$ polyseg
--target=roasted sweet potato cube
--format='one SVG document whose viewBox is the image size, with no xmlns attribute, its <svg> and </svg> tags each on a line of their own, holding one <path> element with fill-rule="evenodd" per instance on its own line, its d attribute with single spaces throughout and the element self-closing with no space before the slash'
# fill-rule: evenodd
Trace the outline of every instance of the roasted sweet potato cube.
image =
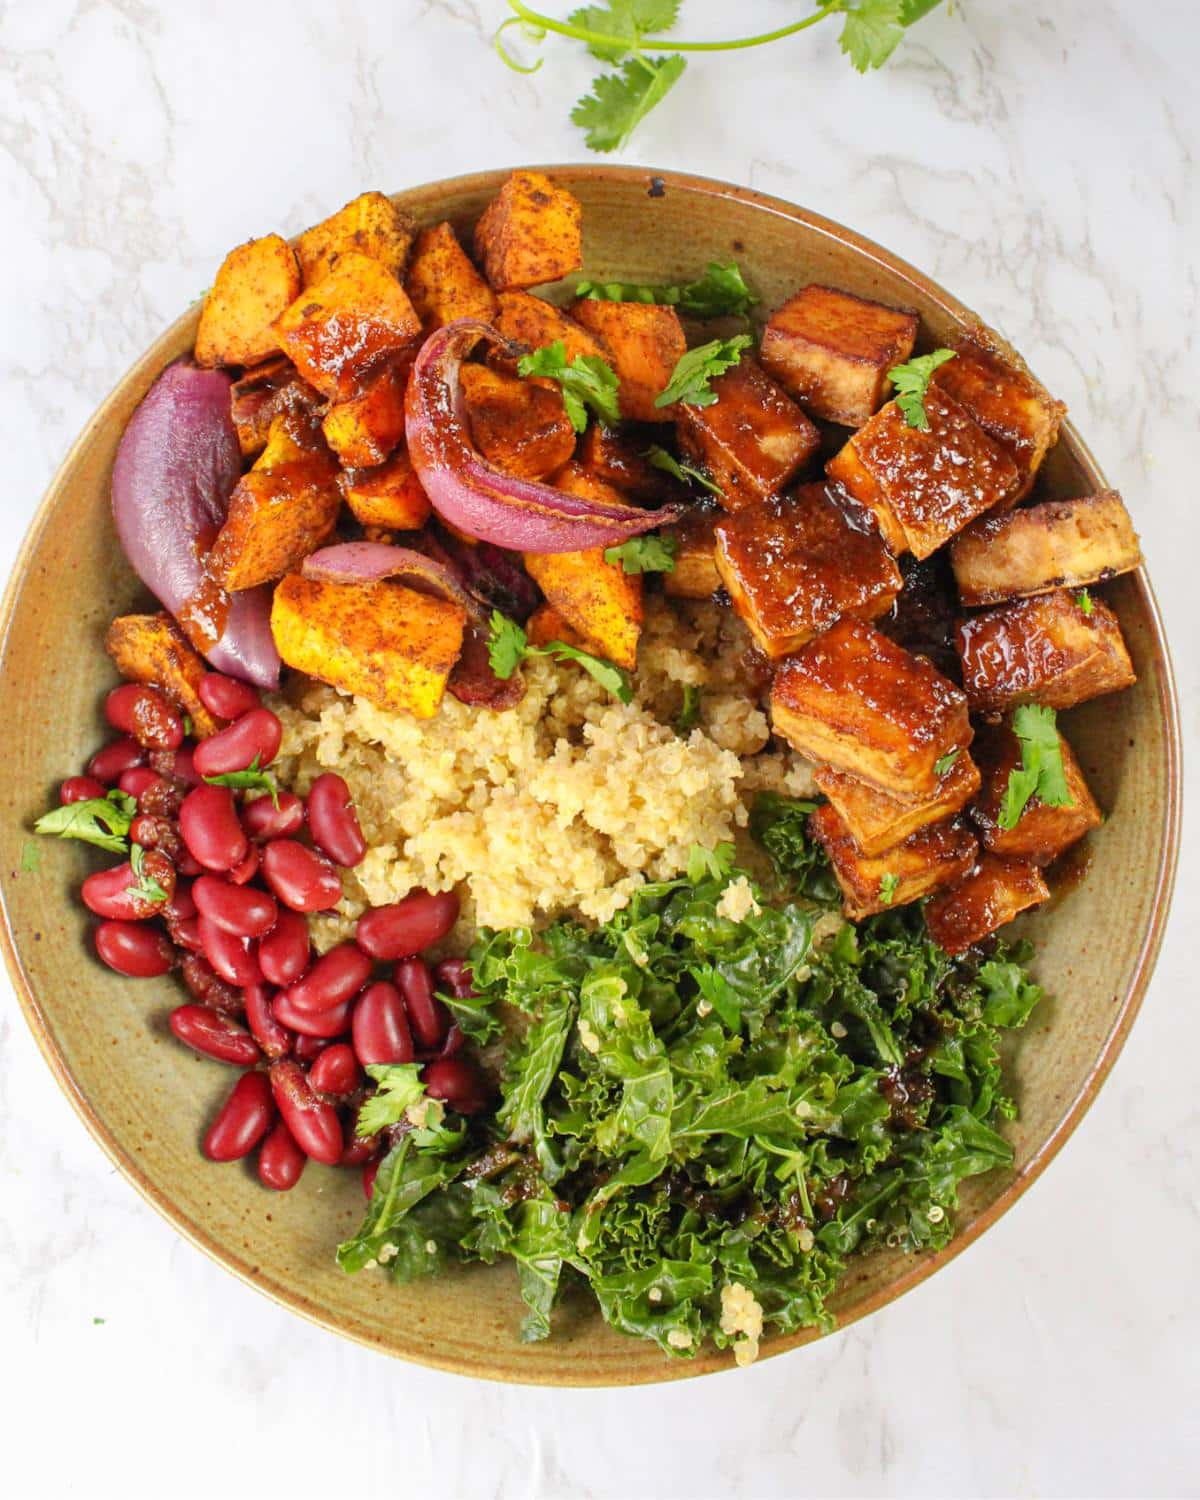
<svg viewBox="0 0 1200 1500">
<path fill-rule="evenodd" d="M 1090 496 L 1064 501 L 1052 501 L 977 521 L 960 533 L 951 544 L 950 555 L 962 603 L 969 607 L 988 605 L 1045 592 L 1061 587 L 1077 587 L 1108 579 L 1138 566 L 1142 559 L 1138 538 L 1119 493 L 1109 490 Z"/>
<path fill-rule="evenodd" d="M 525 627 L 528 643 L 537 646 L 544 646 L 552 642 L 561 642 L 583 649 L 592 649 L 582 635 L 577 631 L 549 604 L 542 604 L 530 617 Z"/>
<path fill-rule="evenodd" d="M 497 299 L 499 309 L 495 325 L 506 338 L 535 350 L 557 342 L 563 342 L 566 361 L 570 363 L 578 356 L 598 357 L 611 362 L 611 354 L 602 340 L 551 303 L 523 291 L 499 292 Z M 515 363 L 497 351 L 489 353 L 489 361 L 504 369 Z"/>
<path fill-rule="evenodd" d="M 603 482 L 636 499 L 659 504 L 683 494 L 680 484 L 668 473 L 650 463 L 646 452 L 654 440 L 653 430 L 640 432 L 610 428 L 599 422 L 594 422 L 581 437 L 577 449 L 577 460 L 581 467 Z"/>
<path fill-rule="evenodd" d="M 738 364 L 710 382 L 718 401 L 703 407 L 680 403 L 676 410 L 678 441 L 683 456 L 695 466 L 706 471 L 721 490 L 721 503 L 732 512 L 780 493 L 809 461 L 820 444 L 818 431 L 802 410 L 768 377 L 754 360 L 744 356 Z"/>
<path fill-rule="evenodd" d="M 207 664 L 191 646 L 168 613 L 123 615 L 112 622 L 105 637 L 105 648 L 123 678 L 131 681 L 152 684 L 165 694 L 182 712 L 190 716 L 196 735 L 203 739 L 223 726 L 205 706 L 199 696 L 199 683 L 209 670 Z"/>
<path fill-rule="evenodd" d="M 274 418 L 284 413 L 314 409 L 323 400 L 318 392 L 301 377 L 290 360 L 280 355 L 276 356 L 248 370 L 231 387 L 231 412 L 243 456 L 251 457 L 261 451 L 265 444 Z"/>
<path fill-rule="evenodd" d="M 574 452 L 576 436 L 558 389 L 553 384 L 521 379 L 478 364 L 462 365 L 461 384 L 473 438 L 482 455 L 504 471 L 532 479 L 543 479 L 565 464 Z"/>
<path fill-rule="evenodd" d="M 420 231 L 417 237 L 412 260 L 405 279 L 405 288 L 427 331 L 460 318 L 475 318 L 491 324 L 497 313 L 497 297 L 463 250 L 451 225 L 443 223 Z"/>
<path fill-rule="evenodd" d="M 406 379 L 398 368 L 391 365 L 370 380 L 363 395 L 331 405 L 323 423 L 324 438 L 345 466 L 362 467 L 382 463 L 405 435 L 404 403 Z"/>
<path fill-rule="evenodd" d="M 1013 352 L 1004 347 L 989 331 L 979 328 L 955 342 L 956 357 L 940 366 L 932 381 L 968 411 L 981 428 L 1012 458 L 1021 480 L 1007 504 L 1014 504 L 1029 492 L 1048 449 L 1055 443 L 1067 407 L 1050 396 Z"/>
<path fill-rule="evenodd" d="M 898 797 L 828 767 L 820 767 L 814 773 L 814 781 L 841 817 L 852 837 L 865 855 L 878 855 L 902 842 L 922 827 L 944 820 L 959 812 L 979 789 L 981 782 L 980 771 L 966 750 L 955 755 L 952 764 L 940 775 L 933 795 L 914 800 Z"/>
<path fill-rule="evenodd" d="M 673 570 L 664 576 L 664 591 L 675 598 L 708 599 L 723 585 L 717 564 L 715 527 L 717 514 L 709 510 L 699 509 L 687 515 L 667 534 L 675 536 L 676 546 Z"/>
<path fill-rule="evenodd" d="M 448 678 L 460 652 L 467 615 L 460 605 L 389 582 L 349 584 L 312 580 L 293 573 L 282 580 L 274 591 L 271 624 L 276 646 L 284 663 L 344 692 L 361 696 L 381 709 L 428 718 L 437 712 Z"/>
<path fill-rule="evenodd" d="M 1049 864 L 1074 843 L 1101 824 L 1102 816 L 1067 740 L 1059 732 L 1059 746 L 1067 788 L 1072 800 L 1070 805 L 1050 806 L 1034 795 L 1027 803 L 1013 828 L 1001 828 L 999 820 L 1011 773 L 1022 766 L 1021 747 L 1008 719 L 1001 725 L 985 727 L 975 742 L 983 780 L 982 788 L 970 811 L 986 848 L 998 855 L 1030 860 L 1039 865 Z"/>
<path fill-rule="evenodd" d="M 378 261 L 359 252 L 348 251 L 338 256 L 334 269 L 316 284 L 306 289 L 275 322 L 277 341 L 307 381 L 326 396 L 339 401 L 355 396 L 372 374 L 411 351 L 421 333 L 421 323 L 398 279 Z"/>
<path fill-rule="evenodd" d="M 1077 596 L 1064 590 L 1025 599 L 974 616 L 960 623 L 956 633 L 956 643 L 963 666 L 963 686 L 973 711 L 998 714 L 1027 701 L 1061 709 L 1132 685 L 1136 678 L 1117 618 L 1100 600 L 1091 600 L 1087 614 Z"/>
<path fill-rule="evenodd" d="M 219 587 L 235 593 L 280 578 L 326 541 L 334 529 L 341 502 L 334 466 L 325 458 L 310 456 L 268 468 L 254 468 L 239 481 L 230 499 L 227 516 L 208 557 L 207 570 Z"/>
<path fill-rule="evenodd" d="M 963 952 L 1015 918 L 1021 912 L 1048 899 L 1050 893 L 1039 869 L 1031 862 L 985 854 L 974 869 L 960 881 L 934 895 L 923 910 L 929 937 L 946 952 L 953 955 Z"/>
<path fill-rule="evenodd" d="M 965 696 L 924 659 L 909 654 L 867 623 L 843 616 L 830 630 L 781 663 L 772 684 L 771 705 L 774 729 L 808 759 L 830 765 L 881 789 L 912 797 L 934 794 L 937 784 L 936 761 L 969 744 L 972 734 Z"/>
<path fill-rule="evenodd" d="M 978 856 L 978 842 L 962 822 L 950 820 L 924 827 L 882 855 L 870 857 L 857 847 L 847 827 L 831 804 L 822 804 L 809 818 L 809 829 L 826 852 L 843 895 L 843 912 L 852 920 L 916 901 L 939 888 L 958 881 L 971 870 Z"/>
<path fill-rule="evenodd" d="M 628 421 L 656 423 L 673 420 L 674 410 L 657 408 L 654 401 L 666 389 L 676 365 L 687 349 L 684 332 L 674 308 L 649 304 L 582 299 L 572 305 L 573 316 L 606 344 L 610 352 L 610 361 L 620 380 L 618 399 L 621 416 Z"/>
<path fill-rule="evenodd" d="M 988 437 L 959 404 L 932 386 L 923 399 L 929 430 L 910 427 L 895 401 L 889 402 L 859 430 L 827 465 L 828 476 L 844 485 L 853 498 L 875 513 L 885 540 L 896 554 L 911 550 L 918 559 L 928 556 L 975 518 L 990 509 L 1010 503 L 1020 478 L 1010 457 Z"/>
<path fill-rule="evenodd" d="M 339 475 L 338 481 L 347 504 L 360 524 L 367 528 L 404 531 L 419 530 L 430 516 L 431 504 L 417 477 L 406 448 L 401 446 L 380 467 L 348 470 Z"/>
<path fill-rule="evenodd" d="M 547 602 L 581 637 L 587 650 L 631 671 L 636 667 L 638 641 L 643 620 L 642 575 L 626 573 L 620 563 L 605 562 L 603 547 L 568 553 L 526 553 L 524 559 L 526 569 L 545 595 Z"/>
<path fill-rule="evenodd" d="M 765 368 L 812 416 L 858 428 L 869 419 L 889 391 L 888 370 L 909 359 L 917 333 L 918 315 L 824 286 L 810 284 L 786 302 L 771 317 L 764 332 L 759 356 Z"/>
<path fill-rule="evenodd" d="M 251 365 L 272 356 L 278 348 L 272 325 L 300 292 L 300 274 L 293 251 L 280 236 L 273 234 L 246 243 L 232 250 L 222 263 L 202 308 L 195 343 L 195 360 L 202 365 Z"/>
<path fill-rule="evenodd" d="M 762 649 L 771 657 L 787 656 L 847 614 L 866 621 L 889 611 L 902 586 L 901 572 L 878 533 L 861 510 L 829 494 L 823 484 L 802 485 L 791 496 L 778 497 L 721 518 L 716 525 L 716 564 L 737 613 L 743 618 Z"/>
<path fill-rule="evenodd" d="M 496 292 L 524 289 L 557 280 L 582 267 L 581 231 L 582 211 L 578 200 L 541 173 L 524 169 L 515 170 L 479 219 L 474 234 L 475 255 Z"/>
<path fill-rule="evenodd" d="M 296 251 L 305 286 L 311 286 L 329 274 L 348 251 L 365 255 L 380 263 L 395 277 L 402 275 L 414 234 L 414 226 L 410 216 L 379 191 L 370 191 L 358 196 L 333 215 L 304 232 L 297 241 Z"/>
</svg>

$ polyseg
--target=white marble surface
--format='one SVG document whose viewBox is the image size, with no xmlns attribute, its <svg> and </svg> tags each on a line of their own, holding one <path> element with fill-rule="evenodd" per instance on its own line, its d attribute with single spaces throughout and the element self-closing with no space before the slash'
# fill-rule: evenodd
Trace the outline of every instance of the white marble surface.
<svg viewBox="0 0 1200 1500">
<path fill-rule="evenodd" d="M 390 1363 L 305 1325 L 234 1281 L 177 1238 L 108 1165 L 51 1081 L 4 983 L 0 1016 L 0 1334 L 6 1390 L 0 1488 L 12 1496 L 249 1496 L 276 1492 L 530 1496 L 1159 1495 L 1200 1493 L 1198 1389 L 1196 966 L 1189 920 L 1200 894 L 1194 821 L 1169 938 L 1141 1021 L 1096 1107 L 1049 1174 L 967 1255 L 888 1311 L 812 1349 L 752 1370 L 653 1391 L 570 1393 L 493 1388 Z M 627 158 L 752 183 L 849 223 L 927 269 L 1006 330 L 1063 398 L 1135 512 L 1172 634 L 1189 742 L 1200 724 L 1196 605 L 1197 286 L 1200 27 L 1191 0 L 1063 0 L 1041 6 L 969 0 L 929 22 L 883 76 L 855 77 L 820 30 L 777 48 L 701 64 L 639 137 Z M 487 45 L 499 0 L 15 0 L 0 7 L 0 433 L 7 477 L 0 546 L 6 568 L 51 472 L 90 411 L 138 352 L 206 284 L 226 247 L 270 227 L 293 232 L 365 187 L 391 188 L 473 168 L 584 155 L 565 114 L 589 66 L 564 45 L 534 82 L 505 73 Z M 730 5 L 687 0 L 694 34 L 730 26 Z M 745 0 L 737 24 L 791 19 L 795 6 Z"/>
</svg>

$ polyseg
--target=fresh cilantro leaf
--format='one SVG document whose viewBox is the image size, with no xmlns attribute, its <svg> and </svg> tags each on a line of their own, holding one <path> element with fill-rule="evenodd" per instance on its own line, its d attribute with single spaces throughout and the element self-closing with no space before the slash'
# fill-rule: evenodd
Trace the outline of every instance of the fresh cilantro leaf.
<svg viewBox="0 0 1200 1500">
<path fill-rule="evenodd" d="M 703 276 L 695 281 L 681 285 L 651 285 L 616 282 L 603 283 L 587 280 L 577 283 L 575 297 L 593 300 L 621 301 L 676 306 L 682 313 L 697 319 L 706 320 L 724 316 L 748 316 L 749 309 L 760 300 L 750 291 L 736 262 L 709 262 Z"/>
<path fill-rule="evenodd" d="M 632 687 L 627 673 L 613 663 L 564 642 L 552 641 L 543 646 L 530 646 L 526 633 L 520 626 L 497 611 L 493 611 L 488 642 L 489 662 L 495 675 L 503 680 L 510 678 L 521 660 L 526 656 L 543 655 L 559 660 L 573 660 L 623 703 L 632 702 Z"/>
<path fill-rule="evenodd" d="M 609 0 L 603 5 L 587 5 L 568 15 L 568 24 L 587 32 L 613 38 L 611 42 L 589 41 L 588 50 L 598 58 L 608 61 L 618 61 L 636 48 L 643 35 L 656 35 L 670 30 L 676 24 L 680 0 Z"/>
<path fill-rule="evenodd" d="M 889 58 L 902 38 L 906 24 L 903 0 L 859 0 L 845 12 L 845 19 L 839 39 L 839 45 L 857 71 L 864 74 L 868 69 L 881 67 Z"/>
<path fill-rule="evenodd" d="M 1067 781 L 1054 709 L 1027 703 L 1014 712 L 1012 727 L 1020 745 L 1022 764 L 1010 771 L 997 821 L 1000 829 L 1009 830 L 1015 827 L 1029 801 L 1035 796 L 1044 804 L 1050 806 L 1071 806 L 1074 802 Z"/>
<path fill-rule="evenodd" d="M 743 351 L 752 344 L 751 336 L 742 334 L 725 340 L 719 339 L 687 351 L 678 361 L 666 388 L 655 400 L 655 407 L 661 409 L 677 402 L 700 407 L 711 405 L 719 398 L 710 388 L 709 382 L 739 363 Z"/>
<path fill-rule="evenodd" d="M 22 846 L 20 868 L 23 873 L 32 873 L 37 872 L 40 866 L 40 851 L 37 845 L 32 841 L 26 840 Z"/>
<path fill-rule="evenodd" d="M 591 409 L 606 426 L 615 426 L 620 420 L 618 401 L 619 380 L 611 366 L 599 356 L 577 355 L 568 365 L 565 358 L 565 345 L 561 339 L 521 357 L 516 368 L 522 377 L 537 376 L 553 379 L 560 385 L 567 414 L 576 433 L 584 431 L 587 425 L 587 409 Z"/>
<path fill-rule="evenodd" d="M 891 368 L 888 373 L 896 389 L 896 402 L 908 426 L 926 432 L 929 426 L 924 400 L 932 375 L 938 367 L 954 357 L 954 351 L 942 348 L 925 355 L 915 357 L 904 364 Z"/>
<path fill-rule="evenodd" d="M 640 55 L 624 62 L 618 71 L 601 75 L 593 80 L 592 92 L 579 100 L 571 113 L 572 122 L 584 129 L 587 146 L 598 152 L 609 152 L 623 147 L 637 125 L 665 96 L 682 75 L 686 65 L 682 55 L 671 55 L 653 59 Z"/>
<path fill-rule="evenodd" d="M 186 738 L 191 738 L 194 734 L 194 723 L 190 715 L 185 713 L 182 717 L 183 730 Z"/>
<path fill-rule="evenodd" d="M 1093 612 L 1093 601 L 1088 588 L 1083 588 L 1076 596 L 1076 601 L 1085 616 L 1090 616 Z"/>
<path fill-rule="evenodd" d="M 419 1104 L 426 1094 L 419 1076 L 420 1064 L 368 1065 L 366 1071 L 378 1089 L 360 1105 L 355 1132 L 364 1138 L 405 1120 L 410 1106 Z"/>
<path fill-rule="evenodd" d="M 961 751 L 957 749 L 936 760 L 934 768 L 936 774 L 940 779 L 951 769 L 958 759 Z"/>
<path fill-rule="evenodd" d="M 631 538 L 619 546 L 607 548 L 604 554 L 605 561 L 611 564 L 620 564 L 626 574 L 667 573 L 674 571 L 675 562 L 676 539 L 668 535 L 642 535 Z"/>
<path fill-rule="evenodd" d="M 1038 768 L 1014 768 L 1010 771 L 997 820 L 999 828 L 1006 830 L 1014 829 L 1027 804 L 1036 793 L 1039 777 Z"/>
<path fill-rule="evenodd" d="M 700 723 L 701 689 L 695 684 L 688 683 L 683 685 L 683 699 L 681 709 L 675 725 L 677 731 L 681 736 L 689 734 L 691 730 Z"/>
<path fill-rule="evenodd" d="M 687 878 L 694 885 L 710 878 L 725 881 L 732 871 L 735 857 L 735 849 L 732 842 L 721 842 L 711 850 L 694 843 L 689 850 L 687 866 Z"/>
<path fill-rule="evenodd" d="M 895 873 L 889 872 L 883 875 L 880 880 L 879 898 L 884 906 L 892 906 L 899 886 L 899 877 Z"/>
<path fill-rule="evenodd" d="M 651 466 L 669 474 L 684 483 L 694 483 L 718 498 L 723 498 L 723 490 L 700 470 L 678 460 L 665 449 L 657 445 L 652 445 L 644 454 Z"/>
<path fill-rule="evenodd" d="M 130 864 L 136 883 L 126 888 L 126 894 L 144 901 L 155 904 L 162 904 L 169 900 L 168 893 L 156 878 L 147 874 L 144 869 L 145 851 L 140 845 L 132 844 L 130 854 Z"/>
<path fill-rule="evenodd" d="M 37 833 L 81 840 L 114 853 L 125 854 L 128 850 L 127 834 L 138 807 L 134 798 L 113 788 L 104 798 L 87 799 L 58 807 L 40 817 L 33 827 Z"/>
<path fill-rule="evenodd" d="M 92 1318 L 92 1322 L 93 1326 L 103 1326 L 107 1321 L 105 1318 L 96 1316 Z"/>
<path fill-rule="evenodd" d="M 273 776 L 260 768 L 260 756 L 256 754 L 249 767 L 242 770 L 216 774 L 203 778 L 207 783 L 250 792 L 266 793 L 270 795 L 273 805 L 278 808 L 278 788 Z"/>
<path fill-rule="evenodd" d="M 527 651 L 527 635 L 520 625 L 497 610 L 493 610 L 490 621 L 490 632 L 488 642 L 488 654 L 490 666 L 497 677 L 503 680 L 510 678 Z"/>
</svg>

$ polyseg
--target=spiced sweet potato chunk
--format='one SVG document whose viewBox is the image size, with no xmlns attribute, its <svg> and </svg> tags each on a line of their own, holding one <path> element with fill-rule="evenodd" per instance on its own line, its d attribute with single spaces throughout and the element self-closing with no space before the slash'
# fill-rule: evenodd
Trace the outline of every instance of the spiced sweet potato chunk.
<svg viewBox="0 0 1200 1500">
<path fill-rule="evenodd" d="M 475 228 L 474 249 L 490 284 L 498 292 L 526 288 L 558 280 L 582 267 L 582 208 L 572 194 L 558 187 L 543 173 L 522 169 L 515 171 L 484 211 Z"/>
<path fill-rule="evenodd" d="M 970 871 L 978 856 L 978 841 L 961 822 L 947 821 L 923 828 L 880 856 L 867 856 L 857 845 L 833 806 L 827 803 L 819 807 L 809 818 L 809 829 L 826 852 L 843 895 L 843 911 L 851 921 L 923 898 L 932 891 L 958 881 Z"/>
<path fill-rule="evenodd" d="M 416 530 L 423 526 L 431 511 L 430 502 L 417 477 L 406 448 L 400 446 L 386 462 L 376 467 L 345 470 L 337 480 L 350 510 L 362 526 L 387 530 Z"/>
<path fill-rule="evenodd" d="M 369 381 L 362 395 L 331 406 L 323 421 L 322 428 L 326 441 L 344 465 L 351 467 L 371 466 L 382 463 L 404 436 L 405 422 L 404 412 L 405 376 L 393 366 L 384 369 Z"/>
<path fill-rule="evenodd" d="M 715 526 L 717 517 L 712 511 L 696 510 L 684 517 L 673 531 L 676 547 L 673 570 L 664 575 L 664 590 L 670 596 L 694 599 L 708 599 L 723 585 L 717 563 Z"/>
<path fill-rule="evenodd" d="M 912 799 L 881 791 L 864 782 L 826 766 L 816 769 L 813 779 L 842 819 L 855 842 L 865 855 L 878 855 L 902 842 L 921 828 L 946 819 L 961 811 L 981 786 L 981 774 L 970 754 L 964 749 L 956 754 L 951 765 L 943 771 L 931 796 Z"/>
<path fill-rule="evenodd" d="M 960 623 L 955 638 L 963 669 L 963 685 L 973 711 L 997 714 L 1028 701 L 1060 709 L 1131 686 L 1137 679 L 1115 614 L 1099 600 L 1090 601 L 1090 614 L 1074 594 L 1062 590 L 1025 599 L 974 616 Z"/>
<path fill-rule="evenodd" d="M 830 496 L 823 484 L 809 484 L 786 497 L 778 497 L 721 518 L 716 525 L 716 565 L 737 613 L 744 619 L 761 648 L 771 657 L 787 656 L 846 614 L 870 620 L 889 610 L 903 583 L 894 559 L 863 511 L 854 516 L 849 506 Z"/>
<path fill-rule="evenodd" d="M 826 467 L 829 477 L 843 484 L 852 497 L 875 513 L 884 539 L 896 554 L 910 550 L 918 559 L 927 557 L 978 516 L 991 509 L 1010 502 L 1020 479 L 1011 458 L 985 434 L 961 405 L 932 387 L 923 399 L 929 429 L 910 427 L 895 400 L 887 404 L 859 430 Z"/>
<path fill-rule="evenodd" d="M 301 234 L 297 240 L 296 251 L 305 287 L 311 286 L 329 274 L 337 265 L 341 257 L 351 252 L 367 256 L 378 262 L 395 277 L 402 275 L 413 238 L 414 226 L 410 216 L 379 191 L 369 191 L 353 199 L 337 212 Z"/>
<path fill-rule="evenodd" d="M 653 440 L 652 434 L 616 430 L 594 421 L 580 439 L 576 455 L 580 466 L 595 477 L 638 500 L 659 504 L 680 494 L 680 484 L 667 473 L 652 464 L 646 455 Z"/>
<path fill-rule="evenodd" d="M 962 603 L 973 608 L 1068 587 L 1078 587 L 1107 579 L 1137 567 L 1142 560 L 1139 541 L 1120 495 L 1112 489 L 1090 496 L 1064 501 L 1048 502 L 976 521 L 954 539 L 949 552 Z"/>
<path fill-rule="evenodd" d="M 562 341 L 567 364 L 579 356 L 598 357 L 609 361 L 611 356 L 606 344 L 583 325 L 547 301 L 522 291 L 499 292 L 497 297 L 498 309 L 495 326 L 508 339 L 534 350 Z M 502 366 L 507 362 L 505 356 L 492 350 L 489 354 L 489 362 Z"/>
<path fill-rule="evenodd" d="M 672 421 L 673 411 L 655 406 L 655 400 L 666 388 L 678 362 L 688 349 L 683 329 L 674 308 L 649 304 L 582 299 L 573 304 L 572 315 L 607 346 L 610 361 L 620 380 L 618 398 L 620 413 L 625 420 L 652 423 Z"/>
<path fill-rule="evenodd" d="M 465 364 L 461 370 L 461 384 L 470 427 L 476 446 L 489 461 L 505 471 L 529 479 L 544 479 L 565 464 L 574 452 L 576 436 L 558 389 L 550 384 L 507 375 L 483 365 Z"/>
<path fill-rule="evenodd" d="M 104 647 L 124 679 L 155 685 L 192 720 L 197 737 L 207 737 L 223 727 L 199 698 L 199 684 L 210 668 L 188 642 L 171 617 L 165 613 L 116 617 L 107 631 Z"/>
<path fill-rule="evenodd" d="M 203 366 L 253 364 L 274 354 L 277 347 L 272 325 L 300 292 L 300 274 L 293 251 L 279 235 L 272 234 L 236 247 L 224 259 L 204 303 L 196 335 L 195 361 Z"/>
<path fill-rule="evenodd" d="M 916 314 L 888 307 L 843 291 L 811 284 L 783 304 L 771 317 L 764 332 L 759 356 L 766 370 L 813 416 L 858 428 L 871 417 L 889 389 L 888 370 L 909 359 L 919 325 Z"/>
<path fill-rule="evenodd" d="M 637 649 L 643 619 L 642 576 L 626 574 L 620 563 L 606 562 L 603 547 L 574 552 L 549 554 L 526 553 L 524 560 L 527 571 L 541 589 L 550 607 L 579 635 L 588 650 L 632 671 L 636 667 Z"/>
<path fill-rule="evenodd" d="M 819 433 L 803 411 L 770 379 L 753 359 L 747 357 L 710 383 L 717 400 L 703 407 L 681 403 L 676 410 L 678 440 L 684 458 L 707 472 L 721 490 L 721 503 L 732 512 L 779 493 L 810 460 L 820 443 Z"/>
<path fill-rule="evenodd" d="M 972 736 L 965 696 L 924 659 L 910 655 L 869 624 L 843 616 L 830 630 L 781 663 L 772 685 L 771 706 L 774 729 L 807 758 L 831 766 L 887 791 L 914 797 L 933 794 L 938 784 L 937 761 L 969 744 Z"/>
<path fill-rule="evenodd" d="M 1039 865 L 1047 865 L 1085 835 L 1101 825 L 1102 816 L 1067 739 L 1059 732 L 1059 747 L 1070 804 L 1057 806 L 1044 803 L 1035 795 L 1029 799 L 1012 829 L 1000 827 L 1000 818 L 1011 773 L 1022 766 L 1021 747 L 1008 721 L 1001 725 L 984 728 L 975 744 L 983 779 L 982 788 L 970 811 L 986 848 L 998 855 L 1030 860 Z"/>
<path fill-rule="evenodd" d="M 248 458 L 260 452 L 266 443 L 272 423 L 277 416 L 291 411 L 310 410 L 323 402 L 320 394 L 300 376 L 291 361 L 279 354 L 247 370 L 231 387 L 231 412 L 242 454 Z"/>
<path fill-rule="evenodd" d="M 976 868 L 955 884 L 936 893 L 925 906 L 924 915 L 929 936 L 946 952 L 953 955 L 963 952 L 1012 920 L 1023 911 L 1048 899 L 1050 892 L 1039 869 L 1028 861 L 985 854 Z"/>
<path fill-rule="evenodd" d="M 405 282 L 407 293 L 425 328 L 429 330 L 460 318 L 473 318 L 492 323 L 497 311 L 497 298 L 463 250 L 451 225 L 445 222 L 419 231 Z"/>
</svg>

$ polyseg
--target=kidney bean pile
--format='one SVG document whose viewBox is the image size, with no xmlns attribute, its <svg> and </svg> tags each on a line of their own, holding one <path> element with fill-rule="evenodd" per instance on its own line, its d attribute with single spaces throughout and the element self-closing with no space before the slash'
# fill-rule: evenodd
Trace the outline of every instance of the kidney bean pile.
<svg viewBox="0 0 1200 1500">
<path fill-rule="evenodd" d="M 278 1191 L 295 1187 L 308 1160 L 361 1168 L 368 1198 L 385 1141 L 355 1135 L 357 1112 L 369 1089 L 365 1066 L 419 1062 L 427 1095 L 467 1114 L 484 1108 L 489 1095 L 483 1073 L 461 1053 L 464 1038 L 435 991 L 469 997 L 472 977 L 463 959 L 445 959 L 432 966 L 421 954 L 447 936 L 459 914 L 458 896 L 415 890 L 396 903 L 367 910 L 358 920 L 355 938 L 316 956 L 305 914 L 332 909 L 343 896 L 339 868 L 356 866 L 368 852 L 347 783 L 332 771 L 317 777 L 304 800 L 285 790 L 240 789 L 204 779 L 265 769 L 279 752 L 282 723 L 248 684 L 211 672 L 198 685 L 202 702 L 226 726 L 200 742 L 188 740 L 183 718 L 155 688 L 128 682 L 109 693 L 104 714 L 121 735 L 96 752 L 82 774 L 61 783 L 61 804 L 103 797 L 114 785 L 137 802 L 128 837 L 141 854 L 85 879 L 81 899 L 100 920 L 94 935 L 96 953 L 107 966 L 129 978 L 154 978 L 177 969 L 192 998 L 171 1011 L 169 1027 L 178 1040 L 207 1058 L 244 1070 L 204 1134 L 202 1150 L 214 1162 L 238 1161 L 256 1149 L 260 1182 Z"/>
</svg>

